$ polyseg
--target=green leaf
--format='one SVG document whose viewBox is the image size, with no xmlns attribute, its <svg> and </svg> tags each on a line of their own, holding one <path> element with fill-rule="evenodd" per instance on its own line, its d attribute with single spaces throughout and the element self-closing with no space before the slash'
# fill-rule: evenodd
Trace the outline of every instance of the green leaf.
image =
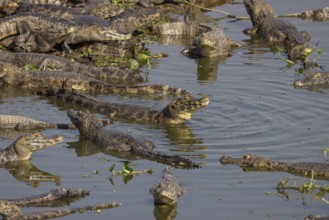
<svg viewBox="0 0 329 220">
<path fill-rule="evenodd" d="M 128 162 L 125 162 L 123 166 L 122 170 L 124 174 L 132 174 L 133 170 L 132 168 L 128 166 Z"/>
<path fill-rule="evenodd" d="M 114 171 L 115 164 L 113 164 L 109 167 L 109 171 L 112 172 Z"/>
</svg>

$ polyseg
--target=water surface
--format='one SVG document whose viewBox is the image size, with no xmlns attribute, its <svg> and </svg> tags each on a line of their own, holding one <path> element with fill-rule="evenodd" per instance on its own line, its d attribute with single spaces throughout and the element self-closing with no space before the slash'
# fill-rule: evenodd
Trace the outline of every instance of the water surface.
<svg viewBox="0 0 329 220">
<path fill-rule="evenodd" d="M 167 215 L 174 214 L 178 220 L 207 219 L 302 219 L 311 214 L 329 215 L 328 206 L 313 194 L 301 194 L 293 191 L 288 197 L 281 196 L 274 188 L 281 178 L 292 178 L 300 183 L 304 178 L 281 172 L 245 172 L 237 166 L 220 164 L 218 160 L 224 153 L 239 157 L 247 153 L 253 153 L 274 159 L 292 162 L 316 162 L 327 163 L 329 159 L 322 154 L 323 148 L 328 147 L 328 115 L 329 105 L 328 90 L 314 91 L 293 88 L 293 81 L 301 76 L 295 74 L 294 68 L 284 70 L 285 63 L 265 46 L 254 44 L 240 31 L 251 26 L 250 20 L 234 22 L 230 19 L 218 19 L 223 16 L 215 12 L 206 12 L 206 16 L 213 19 L 212 24 L 222 28 L 228 36 L 245 44 L 245 46 L 234 51 L 231 57 L 219 60 L 201 59 L 190 59 L 180 54 L 183 45 L 165 45 L 155 42 L 149 45 L 151 53 L 166 52 L 169 57 L 158 60 L 156 65 L 149 69 L 150 83 L 163 83 L 191 90 L 197 98 L 206 93 L 210 98 L 210 105 L 199 111 L 184 125 L 167 127 L 129 123 L 117 121 L 110 127 L 153 141 L 159 151 L 183 154 L 204 165 L 202 169 L 192 170 L 173 169 L 172 173 L 179 178 L 186 190 L 176 206 L 167 209 L 155 208 L 149 188 L 160 179 L 165 165 L 146 160 L 132 160 L 134 170 L 155 169 L 154 175 L 142 174 L 125 183 L 120 175 L 113 177 L 108 169 L 112 164 L 116 164 L 115 169 L 120 170 L 124 159 L 116 155 L 104 154 L 89 142 L 79 141 L 78 131 L 60 131 L 53 129 L 44 130 L 43 134 L 52 135 L 60 133 L 65 137 L 64 142 L 53 147 L 35 153 L 30 163 L 50 180 L 39 183 L 24 179 L 17 180 L 7 169 L 0 169 L 0 190 L 2 198 L 13 198 L 46 192 L 55 187 L 82 188 L 92 191 L 90 196 L 71 204 L 71 207 L 115 201 L 123 203 L 121 207 L 95 214 L 71 215 L 61 219 L 170 219 Z M 0 113 L 25 115 L 42 120 L 62 122 L 68 122 L 65 106 L 55 105 L 48 100 L 13 89 L 1 88 Z M 317 62 L 329 68 L 329 54 L 328 23 L 315 22 L 293 18 L 289 18 L 299 29 L 308 31 L 312 37 L 311 44 L 319 43 L 319 47 L 323 48 L 323 53 Z M 289 0 L 268 0 L 277 14 L 293 13 L 327 6 L 325 1 Z M 105 100 L 120 101 L 159 108 L 166 105 L 172 98 L 170 97 L 159 100 L 149 100 L 131 97 L 103 96 Z M 243 16 L 247 15 L 243 5 L 239 4 L 228 4 L 214 8 Z M 3 149 L 19 134 L 3 132 L 0 140 Z M 317 185 L 329 184 L 325 181 L 317 180 Z M 37 208 L 25 208 L 26 213 L 33 211 Z"/>
</svg>

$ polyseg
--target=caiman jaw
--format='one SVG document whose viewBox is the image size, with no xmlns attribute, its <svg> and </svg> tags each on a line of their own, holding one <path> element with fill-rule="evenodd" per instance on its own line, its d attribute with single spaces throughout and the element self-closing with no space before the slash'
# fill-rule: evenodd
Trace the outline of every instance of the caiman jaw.
<svg viewBox="0 0 329 220">
<path fill-rule="evenodd" d="M 119 33 L 115 30 L 102 30 L 100 31 L 101 33 L 104 37 L 105 38 L 111 40 L 128 40 L 132 38 L 132 35 L 130 34 Z"/>
<path fill-rule="evenodd" d="M 48 137 L 44 136 L 40 133 L 34 133 L 32 137 L 28 138 L 25 142 L 31 152 L 33 152 L 42 148 L 48 147 L 49 146 L 54 145 L 63 141 L 63 136 L 59 135 L 52 137 Z"/>
</svg>

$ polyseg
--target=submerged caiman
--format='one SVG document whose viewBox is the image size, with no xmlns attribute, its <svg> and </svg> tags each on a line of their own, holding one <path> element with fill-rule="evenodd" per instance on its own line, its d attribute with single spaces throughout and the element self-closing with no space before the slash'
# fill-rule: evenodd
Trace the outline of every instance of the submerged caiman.
<svg viewBox="0 0 329 220">
<path fill-rule="evenodd" d="M 241 167 L 246 170 L 257 170 L 280 171 L 285 171 L 293 174 L 305 176 L 312 176 L 321 178 L 329 178 L 329 164 L 311 163 L 303 162 L 305 163 L 290 163 L 273 160 L 263 157 L 257 156 L 253 154 L 247 154 L 240 158 L 234 158 L 227 155 L 222 156 L 220 159 L 221 164 L 225 165 L 230 164 L 235 164 Z"/>
<path fill-rule="evenodd" d="M 77 213 L 81 213 L 85 212 L 90 211 L 98 212 L 100 210 L 112 208 L 120 206 L 122 204 L 116 202 L 110 203 L 104 203 L 97 205 L 91 205 L 83 207 L 71 208 L 64 208 L 33 212 L 28 214 L 24 214 L 21 209 L 21 207 L 32 206 L 38 206 L 38 204 L 50 203 L 54 201 L 58 201 L 65 200 L 67 205 L 68 201 L 72 200 L 76 200 L 84 197 L 90 195 L 89 191 L 80 189 L 68 189 L 62 188 L 60 189 L 55 189 L 43 194 L 20 198 L 21 199 L 0 199 L 0 215 L 3 219 L 12 220 L 16 219 L 23 220 L 44 219 L 48 219 L 62 217 L 70 214 Z"/>
<path fill-rule="evenodd" d="M 239 47 L 242 45 L 225 36 L 223 31 L 218 28 L 208 25 L 195 22 L 185 23 L 187 22 L 174 22 L 172 23 L 166 23 L 157 25 L 153 28 L 153 32 L 157 34 L 162 35 L 169 36 L 167 35 L 176 36 L 189 36 L 196 37 L 192 45 L 185 48 L 182 52 L 184 55 L 194 57 L 221 57 L 228 56 L 234 47 Z"/>
<path fill-rule="evenodd" d="M 79 93 L 72 91 L 62 90 L 64 89 L 57 91 L 50 90 L 46 91 L 45 95 L 52 96 L 65 101 L 71 103 L 79 104 L 92 109 L 102 114 L 105 114 L 109 117 L 114 119 L 116 118 L 125 120 L 145 123 L 164 124 L 178 124 L 183 123 L 191 119 L 193 113 L 209 104 L 209 99 L 207 95 L 199 99 L 197 99 L 190 95 L 186 95 L 178 98 L 172 101 L 165 107 L 159 110 L 137 105 L 133 105 L 121 103 L 114 103 L 102 101 L 90 96 Z M 45 92 L 41 92 L 42 95 Z"/>
<path fill-rule="evenodd" d="M 0 163 L 5 163 L 10 161 L 29 160 L 34 151 L 54 145 L 61 142 L 63 140 L 63 136 L 61 136 L 47 137 L 38 132 L 35 132 L 35 133 L 23 135 L 17 138 L 13 143 L 3 150 L 0 151 Z"/>
<path fill-rule="evenodd" d="M 265 42 L 270 42 L 283 43 L 287 47 L 288 53 L 289 58 L 293 60 L 299 59 L 300 56 L 304 49 L 308 47 L 308 43 L 310 39 L 309 34 L 305 31 L 299 32 L 296 26 L 289 22 L 284 20 L 279 19 L 274 17 L 273 10 L 271 6 L 263 0 L 243 0 L 244 4 L 247 11 L 252 21 L 253 27 L 245 30 L 243 32 L 248 35 L 257 35 L 259 39 Z"/>
<path fill-rule="evenodd" d="M 50 128 L 65 129 L 75 129 L 75 126 L 72 124 L 67 124 L 51 123 L 30 118 L 22 116 L 14 115 L 8 115 L 0 114 L 0 128 L 7 129 L 25 130 L 40 129 Z"/>
<path fill-rule="evenodd" d="M 0 62 L 4 62 L 11 63 L 20 67 L 24 67 L 28 65 L 31 65 L 40 69 L 41 70 L 53 70 L 58 71 L 73 72 L 88 76 L 97 79 L 112 82 L 129 83 L 140 82 L 144 81 L 143 77 L 139 73 L 138 71 L 131 70 L 126 68 L 106 66 L 107 67 L 96 67 L 91 65 L 87 65 L 76 62 L 60 57 L 47 54 L 31 53 L 24 53 L 0 52 Z"/>
<path fill-rule="evenodd" d="M 163 172 L 163 176 L 162 180 L 157 183 L 153 186 L 151 187 L 150 191 L 154 197 L 154 201 L 155 205 L 165 205 L 178 203 L 177 202 L 178 197 L 182 196 L 184 192 L 184 188 L 183 187 L 178 181 L 176 177 L 172 175 L 172 174 L 167 167 Z"/>
<path fill-rule="evenodd" d="M 82 91 L 93 93 L 110 93 L 123 95 L 130 94 L 147 94 L 170 95 L 185 95 L 190 93 L 182 88 L 174 88 L 167 85 L 157 84 L 146 85 L 130 86 L 119 86 L 103 82 L 83 75 L 70 72 L 46 71 L 26 71 L 9 63 L 0 62 L 0 79 L 3 83 L 27 89 L 38 89 L 36 90 L 55 89 L 53 90 L 64 88 L 69 90 Z"/>
<path fill-rule="evenodd" d="M 305 87 L 310 88 L 328 88 L 329 86 L 329 72 L 312 72 L 314 73 L 310 73 L 305 76 L 304 79 L 295 80 L 294 84 L 295 88 L 301 88 Z"/>
<path fill-rule="evenodd" d="M 154 150 L 154 145 L 151 141 L 147 141 L 141 140 L 126 133 L 121 132 L 112 130 L 105 130 L 103 120 L 94 116 L 94 115 L 80 111 L 68 110 L 68 115 L 72 122 L 79 130 L 81 136 L 90 140 L 101 147 L 103 151 L 108 152 L 129 152 L 147 159 L 171 165 L 176 167 L 189 168 L 200 168 L 200 165 L 193 162 L 185 158 L 178 155 L 168 155 Z"/>
<path fill-rule="evenodd" d="M 315 21 L 328 21 L 329 19 L 329 7 L 324 7 L 319 9 L 306 11 L 299 14 L 299 18 L 300 17 L 303 19 L 311 19 Z"/>
</svg>

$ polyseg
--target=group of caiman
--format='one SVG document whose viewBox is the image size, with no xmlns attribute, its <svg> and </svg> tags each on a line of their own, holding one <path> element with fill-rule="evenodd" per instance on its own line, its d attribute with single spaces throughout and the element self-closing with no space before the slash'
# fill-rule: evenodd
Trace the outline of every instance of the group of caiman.
<svg viewBox="0 0 329 220">
<path fill-rule="evenodd" d="M 68 58 L 81 59 L 75 55 L 88 52 L 96 57 L 123 59 L 136 55 L 136 30 L 146 25 L 152 34 L 165 35 L 193 36 L 195 41 L 181 52 L 190 57 L 222 57 L 229 56 L 234 48 L 243 46 L 242 44 L 226 37 L 223 31 L 211 25 L 197 22 L 177 22 L 152 24 L 161 18 L 161 8 L 154 6 L 167 2 L 163 0 L 124 0 L 134 6 L 124 10 L 111 4 L 108 0 L 1 0 L 0 5 L 0 45 L 7 49 L 0 51 L 0 79 L 2 83 L 42 95 L 78 105 L 82 108 L 91 110 L 106 115 L 109 119 L 99 118 L 85 111 L 68 110 L 67 114 L 72 124 L 46 122 L 18 115 L 0 115 L 0 127 L 5 129 L 28 130 L 51 128 L 60 129 L 78 129 L 81 138 L 92 140 L 103 152 L 128 152 L 137 156 L 179 168 L 192 169 L 202 166 L 182 156 L 166 154 L 155 150 L 155 145 L 152 141 L 140 139 L 129 134 L 104 128 L 117 119 L 127 122 L 147 123 L 164 125 L 169 124 L 181 124 L 191 119 L 193 113 L 209 104 L 209 96 L 204 96 L 199 99 L 193 97 L 190 91 L 161 84 L 137 84 L 146 82 L 138 70 L 134 70 L 125 65 L 97 67 L 84 59 L 77 63 Z M 271 6 L 263 0 L 242 0 L 254 27 L 242 31 L 246 34 L 268 43 L 282 43 L 287 50 L 289 58 L 294 60 L 299 58 L 304 49 L 308 48 L 310 37 L 306 31 L 299 31 L 293 24 L 275 17 Z M 28 214 L 23 214 L 20 207 L 59 199 L 85 196 L 90 192 L 78 190 L 55 189 L 49 193 L 15 200 L 0 199 L 0 215 L 7 219 L 41 219 L 52 218 L 83 211 L 105 209 L 119 206 L 119 203 L 106 203 L 79 208 L 59 209 Z M 59 143 L 63 140 L 62 136 L 47 137 L 38 132 L 22 135 L 0 153 L 0 164 L 3 168 L 6 163 L 29 160 L 34 151 Z M 231 163 L 250 168 L 285 170 L 292 173 L 302 174 L 313 172 L 316 176 L 329 177 L 327 165 L 310 163 L 289 164 L 251 155 L 238 159 L 225 155 L 220 160 L 222 164 Z M 175 204 L 184 191 L 183 187 L 167 168 L 163 171 L 163 179 L 150 189 L 156 205 Z M 162 95 L 179 96 L 161 109 L 154 109 L 144 106 L 119 103 L 106 102 L 91 96 L 101 94 L 157 96 Z M 309 86 L 328 83 L 329 78 L 326 73 L 315 73 L 302 80 L 295 81 L 295 86 Z M 328 17 L 326 9 L 312 11 L 312 17 Z M 307 219 L 317 219 L 310 215 Z M 64 53 L 66 57 L 57 56 Z M 305 12 L 305 17 L 310 14 Z"/>
</svg>

